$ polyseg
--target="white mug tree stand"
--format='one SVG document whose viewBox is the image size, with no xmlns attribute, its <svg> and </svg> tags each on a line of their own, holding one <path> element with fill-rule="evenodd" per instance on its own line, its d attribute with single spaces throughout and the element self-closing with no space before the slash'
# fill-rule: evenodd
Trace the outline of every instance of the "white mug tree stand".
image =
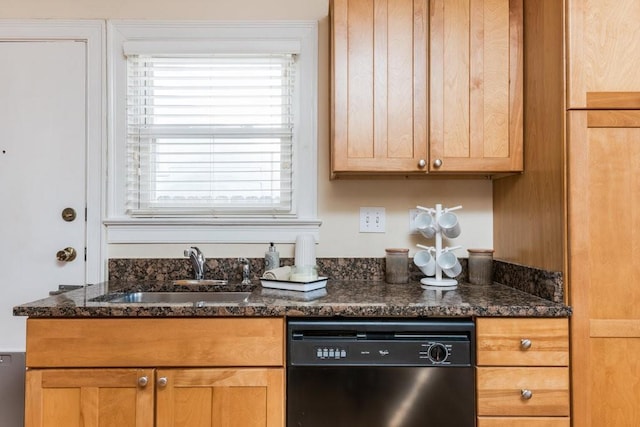
<svg viewBox="0 0 640 427">
<path fill-rule="evenodd" d="M 428 251 L 434 257 L 435 265 L 434 277 L 426 277 L 420 280 L 422 289 L 433 289 L 433 287 L 453 287 L 457 286 L 457 280 L 453 278 L 460 274 L 461 270 L 461 265 L 455 256 L 445 255 L 451 253 L 462 246 L 443 247 L 443 236 L 449 238 L 456 238 L 460 233 L 460 227 L 457 221 L 457 216 L 451 212 L 462 208 L 462 206 L 457 206 L 450 208 L 443 208 L 441 204 L 436 204 L 435 209 L 417 206 L 417 209 L 426 213 L 431 216 L 432 220 L 431 224 L 425 227 L 418 227 L 422 235 L 426 237 L 435 239 L 435 246 L 426 246 L 419 244 L 417 246 Z M 444 268 L 440 265 L 445 261 L 445 257 L 447 262 Z M 451 278 L 443 278 L 443 273 L 449 277 Z"/>
</svg>

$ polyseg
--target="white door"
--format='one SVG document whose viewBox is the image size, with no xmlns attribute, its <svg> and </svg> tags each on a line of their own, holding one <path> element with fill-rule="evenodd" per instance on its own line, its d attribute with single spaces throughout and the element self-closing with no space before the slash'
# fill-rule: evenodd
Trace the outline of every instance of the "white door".
<svg viewBox="0 0 640 427">
<path fill-rule="evenodd" d="M 86 166 L 87 133 L 86 106 L 86 43 L 82 41 L 61 40 L 57 41 L 0 41 L 0 215 L 0 351 L 23 351 L 25 340 L 25 318 L 12 316 L 12 306 L 44 297 L 60 285 L 84 284 L 86 277 L 85 247 Z M 65 248 L 73 248 L 77 254 L 74 261 L 58 261 L 56 254 Z M 65 208 L 70 208 L 78 214 L 74 221 L 63 221 L 62 213 Z"/>
</svg>

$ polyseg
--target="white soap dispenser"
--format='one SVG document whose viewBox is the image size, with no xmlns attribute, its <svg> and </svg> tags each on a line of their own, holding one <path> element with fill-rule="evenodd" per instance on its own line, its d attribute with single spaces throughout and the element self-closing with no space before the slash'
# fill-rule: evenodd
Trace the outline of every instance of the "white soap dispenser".
<svg viewBox="0 0 640 427">
<path fill-rule="evenodd" d="M 265 271 L 271 270 L 279 267 L 280 262 L 279 261 L 279 253 L 276 249 L 273 242 L 271 242 L 267 252 L 265 252 Z"/>
</svg>

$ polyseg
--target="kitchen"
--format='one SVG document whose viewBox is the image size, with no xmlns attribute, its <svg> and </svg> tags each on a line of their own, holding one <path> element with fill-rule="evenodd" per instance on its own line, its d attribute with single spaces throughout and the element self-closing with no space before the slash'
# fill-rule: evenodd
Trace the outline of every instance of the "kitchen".
<svg viewBox="0 0 640 427">
<path fill-rule="evenodd" d="M 421 239 L 408 233 L 408 210 L 418 205 L 441 203 L 447 206 L 463 205 L 459 215 L 465 230 L 457 242 L 464 248 L 494 247 L 495 258 L 554 271 L 562 271 L 575 280 L 584 269 L 579 268 L 580 257 L 571 261 L 572 271 L 565 268 L 566 230 L 562 188 L 564 166 L 563 162 L 564 118 L 562 51 L 558 41 L 562 39 L 561 5 L 556 2 L 538 2 L 538 9 L 530 2 L 525 2 L 527 28 L 545 28 L 545 32 L 529 32 L 540 43 L 530 53 L 536 59 L 528 63 L 536 78 L 525 79 L 525 175 L 492 181 L 485 179 L 382 179 L 366 180 L 349 178 L 330 181 L 329 126 L 318 125 L 318 216 L 321 220 L 317 251 L 318 258 L 380 258 L 388 246 L 414 248 Z M 71 19 L 199 19 L 210 16 L 216 19 L 306 19 L 318 21 L 319 64 L 318 69 L 318 123 L 330 123 L 329 2 L 303 2 L 245 3 L 223 4 L 193 2 L 192 8 L 170 4 L 152 5 L 140 2 L 125 5 L 96 3 L 81 6 L 62 3 L 37 5 L 26 2 L 3 9 L 1 17 L 19 19 L 46 18 Z M 109 243 L 106 250 L 108 259 L 147 258 L 179 258 L 188 242 L 167 244 Z M 262 258 L 267 242 L 260 244 L 199 244 L 209 258 L 224 257 Z M 385 207 L 387 233 L 360 234 L 358 229 L 359 208 L 371 205 Z M 594 87 L 596 91 L 632 91 L 639 85 L 619 86 L 624 78 L 610 78 L 617 86 Z M 293 245 L 283 243 L 277 245 L 285 258 L 293 256 Z M 608 322 L 598 334 L 607 341 L 615 323 Z M 618 7 L 622 16 L 633 16 L 634 11 Z M 621 333 L 616 339 L 638 337 L 631 332 Z M 618 283 L 623 284 L 626 270 L 620 270 Z M 620 408 L 613 396 L 609 408 Z M 632 371 L 638 367 L 627 361 L 625 366 Z M 624 259 L 633 259 L 630 247 Z M 572 293 L 568 292 L 568 303 L 573 306 Z M 634 346 L 634 340 L 629 338 L 624 345 Z M 594 1 L 590 6 L 607 8 Z M 564 281 L 568 288 L 575 282 Z M 590 418 L 582 414 L 581 421 Z"/>
</svg>

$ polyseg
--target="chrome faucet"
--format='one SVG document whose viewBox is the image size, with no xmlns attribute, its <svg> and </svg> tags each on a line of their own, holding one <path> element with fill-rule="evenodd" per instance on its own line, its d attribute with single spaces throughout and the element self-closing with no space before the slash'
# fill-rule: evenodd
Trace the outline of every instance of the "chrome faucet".
<svg viewBox="0 0 640 427">
<path fill-rule="evenodd" d="M 196 280 L 200 280 L 204 279 L 205 266 L 206 260 L 203 254 L 198 247 L 193 246 L 188 249 L 184 250 L 184 256 L 189 257 L 192 263 L 194 270 Z"/>
<path fill-rule="evenodd" d="M 241 257 L 237 260 L 241 263 L 242 267 L 242 275 L 243 279 L 241 283 L 241 284 L 246 285 L 251 284 L 250 275 L 250 267 L 249 260 L 246 258 Z"/>
</svg>

